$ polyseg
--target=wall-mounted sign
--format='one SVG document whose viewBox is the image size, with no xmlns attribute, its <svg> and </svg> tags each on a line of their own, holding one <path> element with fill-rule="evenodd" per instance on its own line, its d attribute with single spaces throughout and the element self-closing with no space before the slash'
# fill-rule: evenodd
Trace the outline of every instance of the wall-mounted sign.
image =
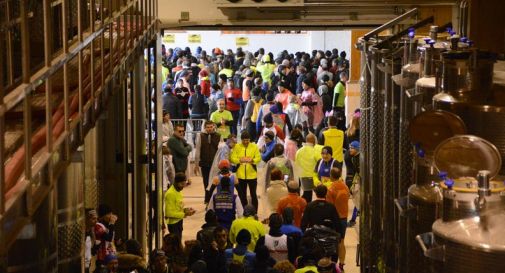
<svg viewBox="0 0 505 273">
<path fill-rule="evenodd" d="M 189 35 L 188 36 L 188 42 L 191 43 L 201 43 L 201 35 L 199 34 L 191 34 Z"/>
<path fill-rule="evenodd" d="M 247 37 L 236 37 L 236 46 L 245 46 L 249 45 L 249 38 Z"/>
<path fill-rule="evenodd" d="M 165 34 L 162 39 L 162 42 L 165 43 L 175 43 L 175 35 L 173 34 Z"/>
</svg>

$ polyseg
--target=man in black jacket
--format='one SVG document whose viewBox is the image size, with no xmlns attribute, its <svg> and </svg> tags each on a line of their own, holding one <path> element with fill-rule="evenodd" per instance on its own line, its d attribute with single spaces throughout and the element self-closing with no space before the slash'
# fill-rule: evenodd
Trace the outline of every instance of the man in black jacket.
<svg viewBox="0 0 505 273">
<path fill-rule="evenodd" d="M 308 204 L 304 211 L 301 223 L 301 229 L 305 232 L 306 229 L 311 227 L 315 225 L 327 225 L 326 220 L 328 220 L 331 222 L 331 226 L 340 234 L 342 234 L 342 227 L 340 223 L 340 218 L 334 205 L 326 201 L 327 188 L 323 185 L 319 185 L 313 190 L 316 194 L 316 199 Z"/>
<path fill-rule="evenodd" d="M 198 163 L 198 165 L 195 164 L 194 171 L 195 175 L 199 173 L 199 166 L 201 169 L 201 174 L 202 174 L 205 193 L 205 197 L 204 202 L 208 203 L 210 199 L 210 194 L 207 189 L 209 181 L 210 172 L 215 155 L 217 151 L 220 140 L 221 135 L 215 132 L 215 125 L 213 121 L 208 120 L 204 122 L 205 132 L 200 133 L 196 138 L 195 153 L 195 163 Z"/>
<path fill-rule="evenodd" d="M 169 79 L 164 89 L 164 93 L 162 97 L 163 103 L 163 111 L 170 114 L 171 119 L 182 119 L 182 111 L 181 104 L 179 100 L 172 92 L 173 80 Z"/>
<path fill-rule="evenodd" d="M 185 173 L 187 169 L 188 157 L 192 149 L 192 148 L 186 141 L 184 137 L 185 133 L 184 125 L 180 124 L 176 124 L 174 131 L 174 135 L 168 140 L 168 146 L 172 154 L 174 167 L 176 173 L 180 172 Z"/>
</svg>

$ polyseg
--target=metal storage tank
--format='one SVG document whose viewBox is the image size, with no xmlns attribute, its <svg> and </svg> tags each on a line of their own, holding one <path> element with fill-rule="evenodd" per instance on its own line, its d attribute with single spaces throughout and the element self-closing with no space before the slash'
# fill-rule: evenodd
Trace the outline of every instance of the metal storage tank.
<svg viewBox="0 0 505 273">
<path fill-rule="evenodd" d="M 439 218 L 441 214 L 442 194 L 439 188 L 434 185 L 439 179 L 438 172 L 433 163 L 433 153 L 437 145 L 445 139 L 458 134 L 464 134 L 466 130 L 464 123 L 460 118 L 450 112 L 433 110 L 420 113 L 410 123 L 409 131 L 411 140 L 417 147 L 416 164 L 414 169 L 415 175 L 415 184 L 408 189 L 408 197 L 407 206 L 408 213 L 407 236 L 408 266 L 409 272 L 429 272 L 429 261 L 425 259 L 422 250 L 415 242 L 415 237 L 417 234 L 430 231 L 434 221 Z"/>
<path fill-rule="evenodd" d="M 437 261 L 433 272 L 437 273 L 470 272 L 476 273 L 501 272 L 505 272 L 505 237 L 503 234 L 503 228 L 505 225 L 505 211 L 503 206 L 499 207 L 495 207 L 489 206 L 488 200 L 491 195 L 490 182 L 490 171 L 479 171 L 478 176 L 478 193 L 474 201 L 478 207 L 478 215 L 473 217 L 468 218 L 455 221 L 445 221 L 442 219 L 437 220 L 433 225 L 433 232 L 425 233 L 416 237 L 424 251 L 426 256 Z M 504 194 L 500 197 L 505 201 Z"/>
<path fill-rule="evenodd" d="M 495 177 L 498 173 L 500 169 L 502 160 L 498 150 L 494 145 L 482 138 L 470 135 L 462 135 L 447 139 L 438 145 L 435 151 L 434 161 L 437 169 L 446 172 L 448 177 L 450 178 L 441 183 L 444 194 L 442 217 L 444 221 L 451 221 L 478 216 L 478 208 L 474 201 L 478 193 L 478 184 L 474 177 L 476 177 L 480 170 L 486 170 L 490 172 L 490 178 Z M 491 181 L 489 184 L 489 191 L 490 195 L 487 198 L 487 204 L 488 208 L 498 208 L 502 207 L 500 193 L 505 191 L 505 186 L 503 181 Z"/>
</svg>

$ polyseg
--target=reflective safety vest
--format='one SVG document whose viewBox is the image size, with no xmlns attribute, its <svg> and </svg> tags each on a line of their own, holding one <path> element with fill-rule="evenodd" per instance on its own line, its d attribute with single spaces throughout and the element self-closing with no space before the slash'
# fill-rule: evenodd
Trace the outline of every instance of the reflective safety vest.
<svg viewBox="0 0 505 273">
<path fill-rule="evenodd" d="M 235 221 L 236 209 L 236 195 L 224 192 L 214 194 L 213 199 L 213 210 L 215 211 L 218 222 L 224 226 L 229 229 L 234 219 Z"/>
<path fill-rule="evenodd" d="M 324 140 L 324 146 L 329 146 L 332 148 L 333 152 L 333 158 L 339 162 L 343 162 L 343 147 L 344 135 L 343 131 L 335 128 L 330 128 L 323 132 Z"/>
</svg>

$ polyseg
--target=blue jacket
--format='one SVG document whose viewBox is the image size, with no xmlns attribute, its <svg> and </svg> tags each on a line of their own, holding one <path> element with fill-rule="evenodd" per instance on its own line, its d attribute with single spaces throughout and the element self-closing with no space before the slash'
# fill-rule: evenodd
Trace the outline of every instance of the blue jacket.
<svg viewBox="0 0 505 273">
<path fill-rule="evenodd" d="M 238 261 L 243 263 L 246 270 L 246 272 L 250 272 L 254 267 L 256 257 L 255 253 L 247 250 L 247 246 L 239 245 L 236 246 L 238 247 L 231 249 L 226 249 L 225 251 L 226 263 L 228 265 L 234 260 Z"/>
<path fill-rule="evenodd" d="M 274 148 L 276 144 L 276 142 L 274 141 L 269 142 L 271 143 L 266 143 L 265 145 L 266 149 L 265 150 L 261 155 L 262 160 L 265 162 L 267 162 L 273 157 L 274 153 Z"/>
</svg>

